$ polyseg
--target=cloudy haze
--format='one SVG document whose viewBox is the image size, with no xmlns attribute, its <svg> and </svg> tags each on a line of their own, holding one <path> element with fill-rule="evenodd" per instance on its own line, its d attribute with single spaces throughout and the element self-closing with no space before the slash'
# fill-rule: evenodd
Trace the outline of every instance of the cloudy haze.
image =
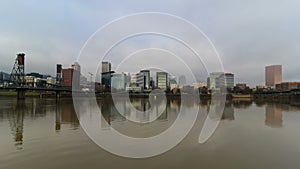
<svg viewBox="0 0 300 169">
<path fill-rule="evenodd" d="M 179 16 L 194 24 L 208 36 L 215 46 L 220 55 L 225 71 L 234 73 L 236 77 L 236 82 L 246 82 L 251 85 L 264 84 L 264 66 L 272 64 L 283 64 L 283 81 L 300 81 L 299 71 L 300 50 L 298 46 L 300 41 L 300 1 L 296 0 L 281 1 L 277 0 L 256 0 L 252 1 L 230 0 L 208 0 L 204 1 L 198 0 L 173 0 L 131 1 L 127 0 L 119 1 L 73 1 L 69 0 L 55 1 L 43 1 L 33 0 L 21 1 L 1 0 L 0 5 L 0 48 L 0 56 L 1 60 L 0 71 L 11 72 L 16 53 L 21 52 L 26 53 L 26 72 L 34 71 L 54 75 L 56 63 L 61 63 L 66 68 L 77 59 L 80 50 L 91 35 L 101 27 L 115 19 L 138 12 L 161 12 Z M 132 50 L 136 49 L 134 45 L 126 46 Z M 118 66 L 113 64 L 113 69 Z"/>
</svg>

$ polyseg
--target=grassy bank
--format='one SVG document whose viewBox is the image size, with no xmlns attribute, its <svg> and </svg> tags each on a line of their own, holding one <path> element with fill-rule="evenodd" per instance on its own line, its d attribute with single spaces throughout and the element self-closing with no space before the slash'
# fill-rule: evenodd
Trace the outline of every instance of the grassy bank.
<svg viewBox="0 0 300 169">
<path fill-rule="evenodd" d="M 0 91 L 0 96 L 16 96 L 17 94 L 17 92 L 15 91 Z"/>
<path fill-rule="evenodd" d="M 15 91 L 0 91 L 0 96 L 5 96 L 10 97 L 8 96 L 14 97 L 12 96 L 17 96 L 17 92 Z M 26 91 L 25 94 L 25 96 L 32 97 L 39 97 L 41 93 L 39 92 L 30 91 Z M 53 94 L 51 93 L 46 93 L 49 94 Z"/>
</svg>

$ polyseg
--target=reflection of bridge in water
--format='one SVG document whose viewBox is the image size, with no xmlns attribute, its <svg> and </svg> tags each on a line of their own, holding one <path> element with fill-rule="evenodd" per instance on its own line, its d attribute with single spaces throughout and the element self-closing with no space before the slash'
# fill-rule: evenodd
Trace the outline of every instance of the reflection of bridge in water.
<svg viewBox="0 0 300 169">
<path fill-rule="evenodd" d="M 48 100 L 32 98 L 34 99 L 18 100 L 13 100 L 7 103 L 6 104 L 5 109 L 2 101 L 0 105 L 2 107 L 2 111 L 0 114 L 0 120 L 7 118 L 8 120 L 11 131 L 11 133 L 14 137 L 14 142 L 17 149 L 22 149 L 24 140 L 24 134 L 33 132 L 24 128 L 25 121 L 30 122 L 39 118 L 46 118 L 47 114 L 51 113 L 55 114 L 55 121 L 52 122 L 55 123 L 55 131 L 57 132 L 61 131 L 62 125 L 68 125 L 68 127 L 74 130 L 79 129 L 79 121 L 74 110 L 73 104 L 72 100 L 65 100 L 57 101 L 53 99 L 46 99 Z M 47 126 L 52 124 L 48 123 Z M 7 115 L 7 117 L 4 116 Z"/>
<path fill-rule="evenodd" d="M 75 130 L 79 129 L 80 125 L 71 99 L 62 99 L 58 101 L 54 99 L 36 99 L 16 100 L 12 99 L 8 101 L 1 101 L 0 106 L 2 107 L 0 115 L 0 120 L 7 118 L 9 123 L 15 146 L 19 149 L 22 149 L 24 140 L 24 132 L 32 132 L 24 129 L 24 125 L 29 122 L 25 120 L 33 120 L 39 118 L 45 118 L 47 114 L 52 113 L 54 118 L 52 122 L 53 126 L 52 131 L 57 132 L 61 131 L 64 126 L 70 129 Z M 131 136 L 142 137 L 155 135 L 165 130 L 172 125 L 178 114 L 182 106 L 185 106 L 189 108 L 200 106 L 204 110 L 209 111 L 209 106 L 211 105 L 210 100 L 202 100 L 199 102 L 190 102 L 187 104 L 181 104 L 181 101 L 176 99 L 167 101 L 166 108 L 163 112 L 157 119 L 158 120 L 145 124 L 135 123 L 122 116 L 114 106 L 115 103 L 107 99 L 98 100 L 99 107 L 103 116 L 101 120 L 104 120 L 105 123 L 101 122 L 101 128 L 104 130 L 108 130 L 112 127 L 120 132 Z M 262 107 L 265 111 L 265 125 L 272 127 L 282 127 L 284 123 L 283 114 L 288 113 L 299 112 L 300 107 L 293 104 L 264 102 L 257 105 L 258 107 Z M 135 116 L 139 118 L 148 118 L 151 116 L 145 112 L 150 106 L 148 99 L 142 98 L 144 99 L 131 99 L 130 103 L 120 101 L 118 104 L 124 107 L 125 115 L 128 116 Z M 250 101 L 227 101 L 222 118 L 222 120 L 229 120 L 227 121 L 237 120 L 234 114 L 237 109 L 246 109 L 253 105 L 254 102 Z M 136 114 L 133 109 L 128 109 L 128 104 L 132 104 L 136 108 L 145 113 L 141 116 Z M 127 133 L 127 131 L 133 131 L 136 133 Z"/>
</svg>

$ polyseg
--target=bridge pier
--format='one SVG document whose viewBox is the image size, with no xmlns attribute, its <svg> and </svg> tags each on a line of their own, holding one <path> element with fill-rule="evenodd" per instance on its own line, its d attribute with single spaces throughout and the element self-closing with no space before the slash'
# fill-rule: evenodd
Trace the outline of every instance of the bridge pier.
<svg viewBox="0 0 300 169">
<path fill-rule="evenodd" d="M 25 90 L 23 89 L 19 89 L 15 90 L 17 91 L 17 99 L 25 99 Z"/>
</svg>

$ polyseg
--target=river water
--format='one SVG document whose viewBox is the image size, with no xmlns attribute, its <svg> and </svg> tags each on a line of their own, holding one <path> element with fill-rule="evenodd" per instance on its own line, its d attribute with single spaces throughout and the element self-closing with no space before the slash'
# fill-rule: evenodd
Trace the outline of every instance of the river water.
<svg viewBox="0 0 300 169">
<path fill-rule="evenodd" d="M 134 159 L 117 156 L 101 148 L 90 139 L 81 127 L 74 108 L 72 99 L 62 99 L 58 101 L 54 99 L 44 99 L 28 98 L 19 101 L 14 98 L 0 98 L 0 169 L 62 169 L 66 168 L 79 169 L 114 168 L 133 169 L 137 168 L 142 169 L 154 168 L 171 169 L 193 168 L 218 169 L 300 169 L 300 107 L 298 102 L 274 103 L 276 102 L 241 100 L 226 101 L 226 107 L 223 114 L 222 119 L 213 135 L 203 145 L 198 142 L 199 134 L 206 118 L 210 103 L 208 100 L 196 101 L 191 100 L 188 104 L 182 104 L 177 100 L 168 100 L 165 109 L 156 120 L 148 123 L 133 123 L 115 109 L 115 104 L 121 105 L 132 114 L 131 109 L 126 109 L 129 103 L 120 102 L 116 103 L 110 100 L 102 99 L 97 101 L 105 122 L 100 124 L 103 130 L 109 130 L 113 128 L 121 133 L 132 137 L 145 138 L 157 135 L 170 127 L 175 121 L 179 111 L 184 109 L 189 110 L 195 108 L 200 109 L 195 124 L 187 136 L 175 147 L 167 152 L 151 158 Z M 151 107 L 148 99 L 131 99 L 130 104 L 138 110 L 145 111 Z M 150 115 L 145 114 L 144 118 L 151 118 Z"/>
</svg>

